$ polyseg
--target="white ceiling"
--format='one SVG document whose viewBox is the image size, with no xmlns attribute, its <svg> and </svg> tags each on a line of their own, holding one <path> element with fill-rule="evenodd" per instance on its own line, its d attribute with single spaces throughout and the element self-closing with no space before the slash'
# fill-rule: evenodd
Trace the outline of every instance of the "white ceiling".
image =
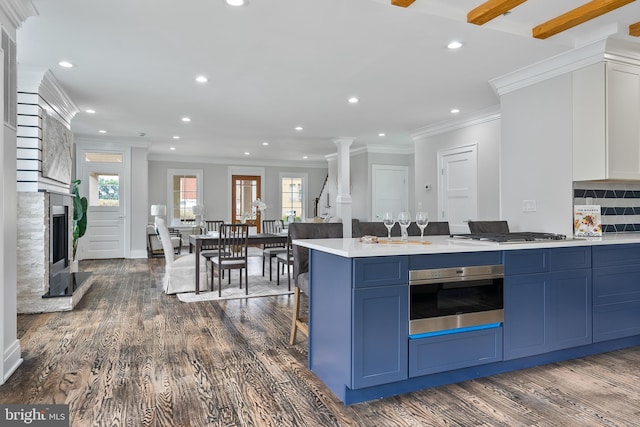
<svg viewBox="0 0 640 427">
<path fill-rule="evenodd" d="M 234 9 L 220 0 L 32 0 L 40 15 L 28 18 L 17 33 L 19 65 L 48 68 L 80 110 L 71 123 L 77 139 L 147 142 L 152 157 L 239 159 L 256 162 L 288 160 L 313 163 L 336 151 L 332 139 L 342 136 L 355 138 L 354 147 L 375 144 L 396 147 L 402 152 L 412 146 L 411 133 L 423 127 L 453 119 L 450 108 L 460 108 L 458 118 L 497 105 L 499 100 L 487 81 L 609 34 L 626 34 L 629 24 L 640 21 L 640 3 L 633 3 L 547 40 L 532 39 L 531 28 L 587 1 L 530 0 L 482 27 L 466 23 L 466 14 L 484 0 L 418 0 L 409 8 L 392 7 L 389 0 L 251 0 L 248 6 Z M 452 52 L 444 46 L 455 38 L 465 45 Z M 64 58 L 76 66 L 67 70 L 56 65 Z M 198 85 L 193 79 L 203 73 L 210 81 Z M 355 95 L 361 100 L 354 106 L 346 100 Z M 191 123 L 182 123 L 182 116 L 190 116 Z M 96 114 L 87 114 L 85 109 L 96 109 Z"/>
</svg>

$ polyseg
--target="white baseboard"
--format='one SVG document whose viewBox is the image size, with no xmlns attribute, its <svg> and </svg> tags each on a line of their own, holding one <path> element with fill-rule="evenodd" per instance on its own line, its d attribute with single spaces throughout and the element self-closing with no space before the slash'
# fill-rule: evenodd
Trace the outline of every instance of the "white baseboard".
<svg viewBox="0 0 640 427">
<path fill-rule="evenodd" d="M 147 253 L 146 249 L 144 250 L 132 250 L 130 253 L 130 257 L 128 258 L 135 259 L 147 258 Z"/>
<path fill-rule="evenodd" d="M 17 339 L 4 351 L 3 365 L 6 369 L 2 373 L 2 381 L 0 385 L 4 384 L 9 377 L 16 371 L 23 361 L 21 357 L 20 341 Z"/>
</svg>

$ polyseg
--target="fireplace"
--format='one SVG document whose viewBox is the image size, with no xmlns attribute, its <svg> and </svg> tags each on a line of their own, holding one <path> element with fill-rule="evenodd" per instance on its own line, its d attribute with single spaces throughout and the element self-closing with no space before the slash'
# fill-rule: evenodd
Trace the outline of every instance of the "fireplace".
<svg viewBox="0 0 640 427">
<path fill-rule="evenodd" d="M 69 255 L 70 241 L 72 233 L 70 217 L 72 198 L 66 195 L 50 193 L 49 198 L 50 202 L 49 209 L 49 277 L 48 290 L 43 296 L 44 298 L 61 297 L 71 297 L 84 281 L 89 277 L 90 273 L 80 272 L 71 272 Z"/>
<path fill-rule="evenodd" d="M 51 277 L 66 269 L 69 265 L 68 254 L 69 250 L 68 235 L 68 206 L 52 205 L 50 208 L 50 237 L 49 241 L 50 245 L 50 275 Z"/>
<path fill-rule="evenodd" d="M 17 313 L 36 313 L 72 310 L 91 286 L 93 282 L 89 272 L 71 272 L 73 213 L 73 199 L 71 194 L 57 193 L 46 191 L 18 192 L 17 263 Z"/>
</svg>

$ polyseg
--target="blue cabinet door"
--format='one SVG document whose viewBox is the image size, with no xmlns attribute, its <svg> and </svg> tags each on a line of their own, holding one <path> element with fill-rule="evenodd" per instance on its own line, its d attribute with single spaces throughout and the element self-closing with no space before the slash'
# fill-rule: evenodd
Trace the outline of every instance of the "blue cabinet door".
<svg viewBox="0 0 640 427">
<path fill-rule="evenodd" d="M 545 351 L 546 345 L 545 306 L 547 286 L 549 278 L 549 274 L 531 274 L 527 275 L 505 277 L 504 300 L 504 324 L 503 328 L 504 338 L 504 359 L 507 360 L 541 353 Z"/>
<path fill-rule="evenodd" d="M 592 301 L 591 270 L 581 269 L 551 273 L 548 285 L 546 318 L 547 334 L 549 351 L 573 347 L 592 343 Z"/>
<path fill-rule="evenodd" d="M 593 272 L 593 333 L 594 342 L 606 341 L 640 334 L 640 261 L 635 261 L 639 264 L 613 266 L 609 267 L 595 268 Z"/>
<path fill-rule="evenodd" d="M 353 289 L 353 308 L 352 381 L 351 388 L 356 389 L 408 379 L 408 285 L 403 285 Z"/>
</svg>

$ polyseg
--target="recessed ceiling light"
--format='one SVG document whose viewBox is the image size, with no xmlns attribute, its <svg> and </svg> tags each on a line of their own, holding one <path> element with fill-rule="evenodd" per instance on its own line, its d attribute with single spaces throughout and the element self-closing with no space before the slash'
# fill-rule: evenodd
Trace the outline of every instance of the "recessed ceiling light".
<svg viewBox="0 0 640 427">
<path fill-rule="evenodd" d="M 269 142 L 265 141 L 263 142 L 262 143 L 263 146 L 268 146 L 269 144 Z"/>
<path fill-rule="evenodd" d="M 458 41 L 451 41 L 447 46 L 448 49 L 458 49 L 464 45 L 460 42 Z"/>
<path fill-rule="evenodd" d="M 459 113 L 461 111 L 457 108 L 454 108 L 450 110 L 450 113 L 455 114 Z"/>
<path fill-rule="evenodd" d="M 378 134 L 379 137 L 383 137 L 387 135 L 386 134 L 382 132 Z"/>
<path fill-rule="evenodd" d="M 199 76 L 198 76 L 195 78 L 196 82 L 200 83 L 204 83 L 208 82 L 208 78 L 205 76 L 201 76 L 203 75 Z"/>
<path fill-rule="evenodd" d="M 72 68 L 74 66 L 71 62 L 67 61 L 61 61 L 57 64 L 60 66 L 66 68 Z"/>
<path fill-rule="evenodd" d="M 296 129 L 294 130 L 298 131 L 302 131 L 304 129 L 300 126 L 298 126 L 294 128 Z"/>
<path fill-rule="evenodd" d="M 358 103 L 359 101 L 360 100 L 356 97 L 350 97 L 348 100 L 349 103 L 354 104 Z"/>
<path fill-rule="evenodd" d="M 99 130 L 99 134 L 100 133 L 104 134 L 108 132 L 105 130 Z"/>
<path fill-rule="evenodd" d="M 246 4 L 246 0 L 226 0 L 226 3 L 231 6 L 242 6 Z"/>
<path fill-rule="evenodd" d="M 250 155 L 250 152 L 244 152 L 245 157 L 246 156 Z"/>
<path fill-rule="evenodd" d="M 91 114 L 95 114 L 96 112 L 96 111 L 92 109 L 89 109 L 85 110 L 86 113 Z"/>
<path fill-rule="evenodd" d="M 172 137 L 172 138 L 176 140 L 181 138 L 182 137 L 176 135 Z"/>
<path fill-rule="evenodd" d="M 308 159 L 308 156 L 303 156 L 303 159 Z"/>
<path fill-rule="evenodd" d="M 175 151 L 176 149 L 176 147 L 170 147 L 171 152 L 172 151 Z"/>
<path fill-rule="evenodd" d="M 181 120 L 184 122 L 189 122 L 192 120 L 188 117 L 183 117 Z"/>
</svg>

